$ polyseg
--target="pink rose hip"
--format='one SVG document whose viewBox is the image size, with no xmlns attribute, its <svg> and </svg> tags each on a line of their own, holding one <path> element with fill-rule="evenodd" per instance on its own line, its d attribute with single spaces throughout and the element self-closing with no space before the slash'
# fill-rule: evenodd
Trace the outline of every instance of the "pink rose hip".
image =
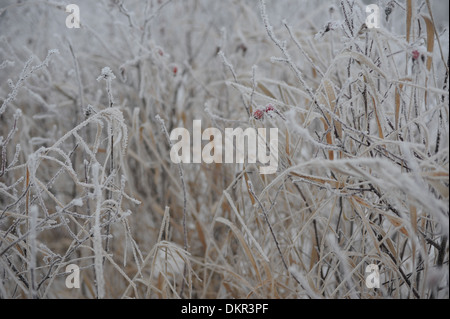
<svg viewBox="0 0 450 319">
<path fill-rule="evenodd" d="M 267 104 L 265 110 L 266 113 L 273 112 L 275 111 L 275 109 L 272 104 Z"/>
<path fill-rule="evenodd" d="M 262 119 L 264 115 L 264 114 L 263 110 L 259 109 L 255 110 L 253 113 L 253 117 L 258 120 Z"/>
</svg>

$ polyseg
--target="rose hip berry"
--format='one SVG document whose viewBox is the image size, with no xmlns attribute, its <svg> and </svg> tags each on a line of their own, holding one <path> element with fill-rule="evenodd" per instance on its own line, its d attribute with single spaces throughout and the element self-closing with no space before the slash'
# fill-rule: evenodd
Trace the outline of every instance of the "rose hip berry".
<svg viewBox="0 0 450 319">
<path fill-rule="evenodd" d="M 274 105 L 269 104 L 267 105 L 266 106 L 265 111 L 266 113 L 270 112 L 274 112 L 275 110 L 273 106 Z"/>
<path fill-rule="evenodd" d="M 263 110 L 259 109 L 255 110 L 253 113 L 253 117 L 258 120 L 262 119 L 264 115 L 264 114 Z"/>
</svg>

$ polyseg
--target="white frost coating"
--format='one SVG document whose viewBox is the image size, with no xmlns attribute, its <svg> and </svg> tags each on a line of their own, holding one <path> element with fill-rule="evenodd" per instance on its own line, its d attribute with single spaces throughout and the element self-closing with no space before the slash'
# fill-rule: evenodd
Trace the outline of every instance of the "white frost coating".
<svg viewBox="0 0 450 319">
<path fill-rule="evenodd" d="M 35 205 L 30 207 L 30 231 L 29 235 L 30 251 L 30 277 L 31 281 L 30 294 L 30 298 L 34 299 L 37 297 L 36 292 L 36 278 L 35 274 L 36 268 L 37 241 L 37 219 L 39 210 L 37 206 Z"/>
<path fill-rule="evenodd" d="M 47 55 L 43 62 L 33 67 L 30 67 L 33 57 L 30 57 L 27 61 L 22 71 L 19 76 L 19 78 L 15 84 L 11 81 L 8 81 L 11 91 L 8 96 L 3 102 L 0 108 L 0 115 L 4 113 L 8 104 L 15 100 L 17 96 L 19 90 L 24 84 L 25 80 L 31 76 L 34 72 L 39 70 L 45 67 L 48 67 L 51 57 L 55 54 L 59 54 L 59 51 L 55 49 L 49 50 Z"/>
<path fill-rule="evenodd" d="M 93 180 L 94 186 L 94 194 L 96 203 L 95 214 L 95 220 L 93 230 L 93 236 L 94 234 L 93 242 L 95 257 L 94 259 L 97 289 L 97 297 L 100 299 L 104 298 L 105 294 L 103 268 L 103 251 L 101 233 L 100 225 L 100 221 L 102 198 L 102 192 L 100 182 L 99 183 L 100 165 L 96 162 L 92 167 Z"/>
<path fill-rule="evenodd" d="M 72 199 L 72 203 L 75 207 L 76 206 L 80 207 L 83 206 L 83 202 L 81 198 L 77 198 L 73 200 Z"/>
<path fill-rule="evenodd" d="M 195 7 L 180 1 L 100 1 L 82 13 L 83 30 L 65 30 L 69 38 L 48 36 L 64 32 L 64 19 L 34 26 L 36 19 L 60 5 L 54 0 L 45 0 L 38 10 L 0 8 L 0 16 L 11 22 L 0 37 L 0 179 L 0 272 L 6 280 L 0 280 L 0 298 L 162 298 L 216 297 L 221 298 L 354 298 L 448 298 L 448 165 L 449 161 L 448 100 L 448 1 L 373 1 L 336 0 L 333 4 L 311 0 L 260 1 L 252 2 L 198 0 Z M 258 168 L 264 163 L 247 156 L 242 164 L 211 161 L 225 147 L 212 142 L 228 128 L 278 129 L 278 170 L 270 176 L 261 176 Z M 170 142 L 159 132 L 155 114 L 164 119 L 168 133 L 180 126 L 193 133 L 195 119 L 203 121 L 203 129 L 191 136 L 201 150 L 189 152 L 194 164 L 172 164 Z M 68 264 L 79 265 L 84 283 L 92 283 L 92 289 L 71 290 L 63 288 Z M 384 286 L 366 290 L 366 265 L 378 264 Z M 376 2 L 380 8 L 380 29 L 369 28 L 365 6 Z M 61 56 L 53 55 L 47 69 L 44 62 L 49 48 L 60 48 Z M 201 140 L 204 128 L 216 128 L 209 137 Z M 412 24 L 407 37 L 407 15 L 412 10 Z M 260 149 L 268 152 L 269 141 L 263 138 Z M 224 221 L 238 229 L 230 232 Z M 29 38 L 30 27 L 37 37 Z"/>
<path fill-rule="evenodd" d="M 1 63 L 0 64 L 0 70 L 6 68 L 8 65 L 13 66 L 14 66 L 15 62 L 13 61 L 6 60 Z"/>
<path fill-rule="evenodd" d="M 342 149 L 336 146 L 321 143 L 315 140 L 310 134 L 308 130 L 302 127 L 296 123 L 293 117 L 288 117 L 288 121 L 290 125 L 293 129 L 310 143 L 317 147 L 322 149 L 338 151 L 342 150 Z"/>
<path fill-rule="evenodd" d="M 110 80 L 114 79 L 116 78 L 114 74 L 111 69 L 112 68 L 107 67 L 103 67 L 101 71 L 101 75 L 97 78 L 97 81 L 99 81 L 103 79 L 107 81 Z"/>
</svg>

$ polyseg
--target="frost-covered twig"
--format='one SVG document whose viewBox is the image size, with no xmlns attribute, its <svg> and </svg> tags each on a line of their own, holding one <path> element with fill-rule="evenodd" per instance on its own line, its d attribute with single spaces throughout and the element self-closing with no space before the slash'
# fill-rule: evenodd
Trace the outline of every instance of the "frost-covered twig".
<svg viewBox="0 0 450 319">
<path fill-rule="evenodd" d="M 95 215 L 95 219 L 93 231 L 93 242 L 95 257 L 95 272 L 96 276 L 97 296 L 99 299 L 103 299 L 105 295 L 105 286 L 103 270 L 103 252 L 101 232 L 100 223 L 101 210 L 102 202 L 102 191 L 99 179 L 100 171 L 100 166 L 97 162 L 92 167 L 93 180 L 94 186 L 94 197 L 96 201 Z"/>
<path fill-rule="evenodd" d="M 223 51 L 219 51 L 218 55 L 220 56 L 224 65 L 229 69 L 232 74 L 235 81 L 236 82 L 238 82 L 236 73 L 235 72 L 234 67 L 232 65 L 225 56 L 224 52 Z"/>
<path fill-rule="evenodd" d="M 72 58 L 76 75 L 77 82 L 78 86 L 78 91 L 80 102 L 80 111 L 81 109 L 83 114 L 86 114 L 86 112 L 84 104 L 84 92 L 81 79 L 79 66 L 77 57 L 76 56 L 73 49 L 71 42 L 69 40 L 69 49 L 72 56 Z"/>
<path fill-rule="evenodd" d="M 8 96 L 3 102 L 0 108 L 0 115 L 4 113 L 8 104 L 15 100 L 17 96 L 19 90 L 24 84 L 25 80 L 29 78 L 33 74 L 37 71 L 45 67 L 48 67 L 50 61 L 53 54 L 59 54 L 59 51 L 55 49 L 49 50 L 47 55 L 43 62 L 35 66 L 30 67 L 32 60 L 33 62 L 33 57 L 30 57 L 27 61 L 22 71 L 19 76 L 19 78 L 15 84 L 9 79 L 10 88 L 11 86 L 11 91 Z"/>
<path fill-rule="evenodd" d="M 186 222 L 187 216 L 187 194 L 185 182 L 184 177 L 184 173 L 181 162 L 177 164 L 183 192 L 183 218 L 182 222 L 183 228 L 183 247 L 186 252 L 188 251 L 188 246 L 187 227 Z M 161 129 L 167 139 L 169 144 L 172 149 L 173 145 L 163 119 L 158 115 L 156 115 L 156 119 L 161 127 Z M 183 277 L 181 292 L 180 291 L 180 296 L 183 296 L 184 289 L 185 285 L 185 281 Z M 186 263 L 185 262 L 183 274 L 185 278 L 187 269 Z"/>
<path fill-rule="evenodd" d="M 111 109 L 114 104 L 114 100 L 112 92 L 112 80 L 116 78 L 113 72 L 109 67 L 104 67 L 101 72 L 101 75 L 97 79 L 99 82 L 102 78 L 106 83 L 106 89 L 108 97 L 109 104 L 108 104 Z M 109 123 L 110 127 L 109 131 L 110 137 L 110 155 L 109 153 L 110 158 L 109 175 L 112 175 L 114 171 L 114 140 L 113 125 L 114 121 L 113 120 Z M 106 251 L 109 252 L 109 242 L 110 244 L 109 238 L 110 226 L 108 226 L 107 230 Z M 108 199 L 111 199 L 112 193 L 108 192 Z M 108 211 L 108 220 L 111 215 L 111 211 Z"/>
<path fill-rule="evenodd" d="M 282 252 L 278 241 L 274 231 L 270 222 L 266 211 L 263 205 L 257 196 L 254 191 L 254 188 L 252 183 L 250 179 L 247 182 L 249 191 L 253 197 L 254 197 L 258 204 L 263 214 L 265 221 L 267 224 L 269 228 L 272 237 L 275 243 L 277 250 L 282 261 L 284 267 L 289 274 L 291 274 L 295 281 L 300 285 L 301 285 L 300 281 L 297 278 L 294 274 L 295 273 L 290 272 L 289 266 L 288 266 L 284 256 Z"/>
<path fill-rule="evenodd" d="M 36 280 L 36 275 L 35 270 L 36 272 L 37 245 L 36 240 L 37 242 L 37 230 L 38 206 L 31 206 L 30 213 L 31 217 L 29 226 L 30 230 L 29 238 L 30 250 L 30 285 L 31 283 L 30 292 L 30 299 L 37 299 Z"/>
<path fill-rule="evenodd" d="M 266 10 L 265 0 L 260 0 L 260 6 L 261 16 L 266 29 L 267 33 L 269 37 L 279 49 L 282 53 L 284 57 L 281 61 L 286 63 L 291 68 L 300 84 L 306 91 L 316 106 L 321 112 L 328 126 L 330 126 L 329 121 L 322 106 L 318 102 L 315 95 L 312 90 L 305 81 L 301 71 L 299 69 L 293 62 L 291 56 L 287 50 L 285 42 L 281 42 L 276 36 L 270 23 L 267 15 Z"/>
</svg>

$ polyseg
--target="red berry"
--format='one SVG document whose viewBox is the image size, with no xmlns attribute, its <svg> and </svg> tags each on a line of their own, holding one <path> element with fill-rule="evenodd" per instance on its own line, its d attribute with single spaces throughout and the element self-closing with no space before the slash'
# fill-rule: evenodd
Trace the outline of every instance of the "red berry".
<svg viewBox="0 0 450 319">
<path fill-rule="evenodd" d="M 177 66 L 173 66 L 172 71 L 174 75 L 177 75 L 178 69 L 178 67 Z"/>
<path fill-rule="evenodd" d="M 270 112 L 274 112 L 275 111 L 274 107 L 270 104 L 267 104 L 265 110 L 266 113 Z"/>
<path fill-rule="evenodd" d="M 259 109 L 255 110 L 253 113 L 253 117 L 258 120 L 262 119 L 264 115 L 264 114 L 263 110 Z"/>
<path fill-rule="evenodd" d="M 414 50 L 413 52 L 412 50 L 412 54 L 413 60 L 418 60 L 420 56 L 420 52 L 418 50 Z"/>
</svg>

